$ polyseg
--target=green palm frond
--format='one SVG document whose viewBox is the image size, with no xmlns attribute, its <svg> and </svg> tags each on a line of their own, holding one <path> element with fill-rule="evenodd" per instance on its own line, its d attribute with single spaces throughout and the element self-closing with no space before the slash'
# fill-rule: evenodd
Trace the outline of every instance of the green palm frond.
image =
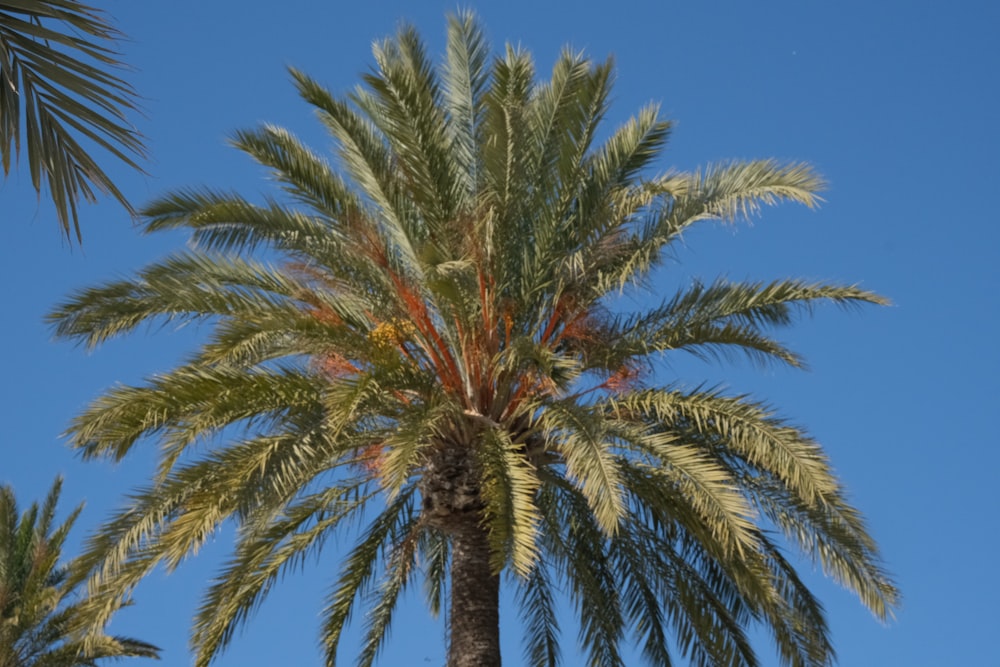
<svg viewBox="0 0 1000 667">
<path fill-rule="evenodd" d="M 722 163 L 708 166 L 691 175 L 687 193 L 677 199 L 682 211 L 687 205 L 698 203 L 703 207 L 703 214 L 726 221 L 749 217 L 759 212 L 761 205 L 773 205 L 782 200 L 794 201 L 812 208 L 821 200 L 816 193 L 826 185 L 809 165 L 798 163 L 783 165 L 773 160 L 755 160 L 751 161 Z"/>
<path fill-rule="evenodd" d="M 388 563 L 388 571 L 379 584 L 375 603 L 370 605 L 366 621 L 365 640 L 357 661 L 358 667 L 371 667 L 386 639 L 398 598 L 417 573 L 416 552 L 417 548 L 416 523 L 414 521 L 401 529 L 402 541 L 395 545 Z"/>
<path fill-rule="evenodd" d="M 75 508 L 63 522 L 56 526 L 55 519 L 63 480 L 57 478 L 42 504 L 35 503 L 20 513 L 12 488 L 0 486 L 0 664 L 24 667 L 93 667 L 100 661 L 128 657 L 158 657 L 159 648 L 136 639 L 106 634 L 100 624 L 89 635 L 77 635 L 75 631 L 84 612 L 81 605 L 72 601 L 79 596 L 78 582 L 69 576 L 74 562 L 60 563 L 61 553 L 69 532 L 82 510 L 82 505 Z"/>
<path fill-rule="evenodd" d="M 411 538 L 413 514 L 413 491 L 409 490 L 397 496 L 368 526 L 364 533 L 364 538 L 359 542 L 346 559 L 341 575 L 329 597 L 324 619 L 322 636 L 326 652 L 326 663 L 328 667 L 335 667 L 337 646 L 344 628 L 351 614 L 355 600 L 359 595 L 369 591 L 377 572 L 375 566 L 381 557 L 395 552 L 393 547 Z M 382 614 L 391 614 L 395 599 L 383 603 Z"/>
<path fill-rule="evenodd" d="M 547 549 L 552 558 L 554 567 L 558 567 L 580 620 L 579 642 L 588 656 L 590 665 L 623 665 L 619 647 L 627 627 L 615 571 L 609 554 L 606 532 L 589 509 L 589 500 L 565 480 L 559 479 L 543 489 L 538 501 L 544 516 L 543 533 Z"/>
<path fill-rule="evenodd" d="M 75 335 L 80 331 L 87 331 L 86 346 L 92 347 L 110 338 L 130 331 L 144 322 L 164 322 L 185 317 L 204 318 L 215 316 L 233 316 L 242 311 L 249 319 L 255 310 L 269 311 L 289 307 L 289 316 L 294 315 L 295 296 L 304 288 L 293 276 L 264 264 L 231 256 L 215 256 L 202 253 L 186 253 L 174 256 L 151 266 L 135 278 L 116 281 L 103 286 L 78 292 L 72 303 L 68 303 L 50 316 L 59 335 Z"/>
<path fill-rule="evenodd" d="M 539 562 L 522 581 L 518 591 L 519 596 L 518 600 L 525 630 L 525 663 L 534 667 L 551 667 L 560 664 L 562 652 L 560 646 L 559 625 L 555 608 L 556 593 L 551 581 L 552 576 L 544 562 Z"/>
<path fill-rule="evenodd" d="M 448 576 L 449 542 L 445 535 L 438 531 L 432 530 L 421 531 L 420 538 L 421 555 L 423 559 L 423 574 L 425 581 L 425 590 L 428 607 L 432 615 L 437 618 L 440 614 L 444 605 L 444 597 L 446 584 Z"/>
<path fill-rule="evenodd" d="M 328 488 L 300 500 L 282 512 L 279 518 L 256 530 L 246 530 L 241 533 L 233 559 L 226 565 L 207 592 L 195 620 L 193 641 L 203 656 L 213 656 L 231 640 L 234 631 L 253 613 L 275 581 L 287 570 L 299 569 L 308 555 L 321 549 L 327 537 L 341 522 L 355 515 L 371 497 L 358 483 Z"/>
<path fill-rule="evenodd" d="M 885 621 L 893 617 L 893 610 L 899 605 L 899 592 L 892 583 L 879 558 L 877 547 L 860 513 L 848 503 L 842 492 L 826 498 L 824 503 L 810 506 L 789 498 L 788 490 L 770 480 L 758 479 L 753 481 L 768 492 L 755 498 L 762 511 L 784 532 L 785 536 L 813 558 L 826 574 L 856 593 L 868 609 L 879 619 Z"/>
<path fill-rule="evenodd" d="M 0 1 L 0 158 L 5 176 L 9 174 L 13 158 L 19 156 L 23 132 L 32 184 L 39 195 L 46 183 L 64 235 L 82 240 L 77 207 L 79 200 L 96 201 L 96 191 L 111 195 L 133 214 L 129 201 L 94 158 L 88 145 L 101 149 L 128 166 L 142 171 L 138 163 L 146 154 L 141 137 L 127 121 L 126 114 L 136 109 L 136 96 L 131 86 L 113 72 L 124 67 L 112 46 L 121 36 L 103 12 L 76 0 Z"/>
<path fill-rule="evenodd" d="M 231 425 L 249 421 L 248 425 L 269 419 L 268 415 L 298 413 L 312 414 L 320 410 L 323 402 L 322 388 L 314 377 L 306 376 L 293 369 L 262 370 L 248 374 L 234 369 L 206 369 L 197 366 L 183 368 L 152 381 L 149 387 L 116 387 L 78 418 L 74 430 L 75 444 L 86 457 L 111 456 L 120 460 L 141 436 L 159 433 L 163 439 L 165 469 L 169 470 L 185 448 L 197 440 L 207 438 Z"/>
</svg>

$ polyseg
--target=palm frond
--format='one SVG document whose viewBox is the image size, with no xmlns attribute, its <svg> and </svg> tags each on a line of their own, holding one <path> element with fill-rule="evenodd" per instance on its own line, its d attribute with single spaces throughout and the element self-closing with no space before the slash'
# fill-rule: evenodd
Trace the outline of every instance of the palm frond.
<svg viewBox="0 0 1000 667">
<path fill-rule="evenodd" d="M 392 618 L 399 596 L 417 572 L 416 561 L 417 546 L 416 531 L 417 518 L 412 518 L 409 524 L 401 527 L 399 533 L 402 537 L 401 541 L 395 545 L 388 560 L 388 571 L 378 586 L 377 602 L 369 606 L 370 610 L 367 615 L 365 640 L 357 660 L 358 667 L 371 667 L 387 637 Z"/>
<path fill-rule="evenodd" d="M 431 613 L 435 618 L 439 616 L 444 605 L 443 601 L 448 574 L 449 552 L 449 540 L 442 532 L 431 529 L 420 532 L 420 544 L 424 565 L 425 590 L 428 607 Z"/>
<path fill-rule="evenodd" d="M 580 645 L 587 655 L 589 666 L 623 666 L 620 644 L 624 635 L 625 621 L 613 565 L 608 553 L 606 532 L 589 508 L 589 500 L 563 480 L 553 480 L 550 486 L 544 488 L 539 500 L 544 519 L 544 533 L 548 549 L 567 584 L 567 592 L 575 607 L 580 620 Z"/>
<path fill-rule="evenodd" d="M 164 447 L 164 470 L 169 470 L 185 448 L 197 440 L 208 438 L 225 427 L 249 420 L 247 426 L 271 420 L 280 413 L 297 412 L 315 412 L 323 403 L 323 388 L 318 379 L 289 369 L 248 373 L 244 371 L 223 368 L 208 370 L 196 366 L 182 368 L 152 381 L 149 387 L 120 386 L 106 394 L 75 419 L 70 428 L 74 444 L 88 458 L 106 455 L 120 461 L 140 437 L 161 434 Z"/>
<path fill-rule="evenodd" d="M 857 595 L 861 601 L 879 620 L 888 621 L 901 601 L 900 593 L 884 568 L 876 545 L 860 513 L 846 501 L 841 492 L 827 496 L 824 503 L 812 506 L 790 500 L 787 490 L 764 480 L 755 481 L 769 491 L 768 496 L 756 499 L 763 512 L 782 530 L 786 537 L 819 564 L 824 573 Z"/>
<path fill-rule="evenodd" d="M 396 497 L 368 526 L 362 539 L 346 558 L 340 577 L 329 597 L 323 620 L 322 639 L 326 654 L 326 666 L 335 667 L 337 646 L 345 625 L 349 619 L 356 597 L 370 586 L 376 573 L 376 566 L 380 558 L 394 552 L 394 546 L 402 543 L 412 529 L 413 505 L 415 488 L 411 487 Z"/>
<path fill-rule="evenodd" d="M 521 454 L 524 446 L 513 442 L 508 433 L 490 428 L 482 432 L 479 459 L 483 469 L 483 487 L 481 492 L 485 503 L 484 519 L 491 528 L 490 539 L 493 556 L 492 566 L 498 572 L 510 567 L 517 576 L 527 577 L 537 563 L 539 551 L 537 543 L 539 518 L 534 499 L 540 483 L 533 469 Z"/>
<path fill-rule="evenodd" d="M 750 401 L 742 397 L 726 397 L 717 392 L 690 392 L 649 390 L 607 402 L 609 409 L 633 412 L 673 436 L 691 442 L 691 433 L 697 433 L 709 443 L 724 443 L 724 455 L 740 457 L 756 470 L 768 473 L 781 480 L 783 486 L 809 504 L 822 503 L 825 496 L 836 493 L 839 486 L 823 452 L 807 435 L 776 418 L 768 407 Z M 673 455 L 669 448 L 664 448 L 665 454 Z"/>
<path fill-rule="evenodd" d="M 136 110 L 136 92 L 114 72 L 124 67 L 113 45 L 121 36 L 106 15 L 98 9 L 74 0 L 42 0 L 35 2 L 0 2 L 0 158 L 5 176 L 9 174 L 12 158 L 19 156 L 23 131 L 32 185 L 39 194 L 46 185 L 64 235 L 82 241 L 77 205 L 82 200 L 95 202 L 97 191 L 113 196 L 131 215 L 134 210 L 121 190 L 92 156 L 88 143 L 138 171 L 145 152 L 142 138 L 127 120 L 127 114 Z"/>
<path fill-rule="evenodd" d="M 196 665 L 207 665 L 218 652 L 230 642 L 235 632 L 261 604 L 275 582 L 284 572 L 300 568 L 307 557 L 321 549 L 327 537 L 339 524 L 355 515 L 371 497 L 371 493 L 364 493 L 358 482 L 331 487 L 302 499 L 284 511 L 277 520 L 269 522 L 261 528 L 241 532 L 235 553 L 206 592 L 195 620 L 192 644 L 198 648 Z"/>
<path fill-rule="evenodd" d="M 73 601 L 80 597 L 79 580 L 69 576 L 76 563 L 72 561 L 61 563 L 62 551 L 69 532 L 84 506 L 78 506 L 57 526 L 55 520 L 63 480 L 57 477 L 42 504 L 34 503 L 20 513 L 12 488 L 0 485 L 0 619 L 0 663 L 28 667 L 56 666 L 79 667 L 96 665 L 98 660 L 127 657 L 159 657 L 159 648 L 133 638 L 105 634 L 104 623 L 97 624 L 84 633 L 76 633 L 83 624 L 83 606 Z"/>
<path fill-rule="evenodd" d="M 741 218 L 745 219 L 757 214 L 763 205 L 773 205 L 782 200 L 793 201 L 813 208 L 821 199 L 815 194 L 826 185 L 810 166 L 802 163 L 783 165 L 774 160 L 754 160 L 726 162 L 708 166 L 690 175 L 683 195 L 676 196 L 666 218 L 675 221 L 670 227 L 675 227 L 694 218 L 713 218 L 728 222 Z"/>
<path fill-rule="evenodd" d="M 50 315 L 49 320 L 55 324 L 56 335 L 76 339 L 92 347 L 112 337 L 127 333 L 144 322 L 158 319 L 162 322 L 178 319 L 196 319 L 218 315 L 235 316 L 242 313 L 250 317 L 256 312 L 286 309 L 293 316 L 296 306 L 294 297 L 307 291 L 307 287 L 286 272 L 279 272 L 264 264 L 231 256 L 216 256 L 199 253 L 177 254 L 149 267 L 135 278 L 110 282 L 103 286 L 80 291 Z"/>
<path fill-rule="evenodd" d="M 448 116 L 448 130 L 452 144 L 451 150 L 456 168 L 456 176 L 462 184 L 462 194 L 469 207 L 480 188 L 481 158 L 478 151 L 483 141 L 483 127 L 485 112 L 485 97 L 489 83 L 489 45 L 472 12 L 464 12 L 448 17 L 447 57 L 443 70 L 443 90 Z"/>
<path fill-rule="evenodd" d="M 529 122 L 528 109 L 535 71 L 531 56 L 508 46 L 503 58 L 494 61 L 491 88 L 487 96 L 484 135 L 488 138 L 481 147 L 484 172 L 483 207 L 489 212 L 488 237 L 482 241 L 493 250 L 492 266 L 488 267 L 498 281 L 498 291 L 513 297 L 519 295 L 526 258 L 521 244 L 529 243 L 533 235 L 531 225 L 530 194 L 522 177 L 527 171 L 531 160 L 528 144 Z"/>
<path fill-rule="evenodd" d="M 561 654 L 559 635 L 559 625 L 555 609 L 556 594 L 551 583 L 552 575 L 544 562 L 536 562 L 535 567 L 521 580 L 518 590 L 518 600 L 525 630 L 524 646 L 525 663 L 533 667 L 557 667 L 561 662 Z"/>
<path fill-rule="evenodd" d="M 662 262 L 665 248 L 675 241 L 692 225 L 712 220 L 730 223 L 753 216 L 765 205 L 773 205 L 781 201 L 793 201 L 813 208 L 821 201 L 816 193 L 823 188 L 824 182 L 810 166 L 800 163 L 782 164 L 774 160 L 736 161 L 711 166 L 691 174 L 669 173 L 647 183 L 646 187 L 659 194 L 657 210 L 639 229 L 629 253 L 623 255 L 615 269 L 605 271 L 601 284 L 608 288 L 640 283 L 649 270 Z"/>
<path fill-rule="evenodd" d="M 617 458 L 614 454 L 612 441 L 609 434 L 604 432 L 605 423 L 592 412 L 566 402 L 550 406 L 544 413 L 538 425 L 548 440 L 558 444 L 558 450 L 565 463 L 567 476 L 577 485 L 588 502 L 597 522 L 605 533 L 613 535 L 626 511 Z"/>
<path fill-rule="evenodd" d="M 410 227 L 409 234 L 412 238 L 422 233 L 430 236 L 429 240 L 443 243 L 446 239 L 433 237 L 443 232 L 443 226 L 457 211 L 456 196 L 458 192 L 455 171 L 457 166 L 450 152 L 446 117 L 442 109 L 442 93 L 435 73 L 419 37 L 412 27 L 403 27 L 395 38 L 373 46 L 374 54 L 379 71 L 365 77 L 365 82 L 371 93 L 370 97 L 354 98 L 370 100 L 363 105 L 379 126 L 396 163 L 396 182 L 410 202 L 419 209 L 423 229 Z M 373 113 L 372 102 L 378 104 L 378 113 Z M 408 218 L 399 218 L 399 223 L 408 224 Z"/>
</svg>

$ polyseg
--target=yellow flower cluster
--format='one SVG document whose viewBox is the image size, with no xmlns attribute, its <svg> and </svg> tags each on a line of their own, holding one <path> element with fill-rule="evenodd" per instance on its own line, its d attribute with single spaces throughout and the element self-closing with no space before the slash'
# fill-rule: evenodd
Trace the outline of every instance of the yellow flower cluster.
<svg viewBox="0 0 1000 667">
<path fill-rule="evenodd" d="M 396 318 L 391 318 L 388 320 L 380 323 L 368 333 L 368 339 L 373 348 L 380 350 L 387 350 L 401 344 L 410 338 L 416 331 L 415 326 L 409 321 Z"/>
</svg>

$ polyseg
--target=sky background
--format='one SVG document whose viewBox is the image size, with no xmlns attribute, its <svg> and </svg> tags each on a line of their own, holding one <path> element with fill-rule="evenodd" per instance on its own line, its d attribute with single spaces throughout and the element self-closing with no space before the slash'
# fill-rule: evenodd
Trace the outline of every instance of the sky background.
<svg viewBox="0 0 1000 667">
<path fill-rule="evenodd" d="M 829 179 L 823 207 L 813 211 L 790 205 L 768 210 L 751 225 L 694 229 L 654 287 L 665 295 L 692 276 L 767 279 L 787 276 L 862 284 L 892 299 L 894 306 L 846 313 L 829 306 L 781 336 L 811 362 L 809 372 L 679 361 L 662 380 L 719 383 L 767 400 L 822 441 L 856 504 L 863 510 L 905 597 L 896 621 L 882 627 L 849 595 L 816 574 L 809 577 L 826 605 L 841 665 L 1000 665 L 997 648 L 998 445 L 995 427 L 1000 396 L 1000 281 L 996 190 L 1000 170 L 999 3 L 987 2 L 763 0 L 759 2 L 589 1 L 554 3 L 509 0 L 473 3 L 497 48 L 507 40 L 531 49 L 543 76 L 566 43 L 599 59 L 613 53 L 619 71 L 609 129 L 653 99 L 677 125 L 659 169 L 689 169 L 721 159 L 768 157 L 810 161 Z M 204 184 L 254 194 L 269 191 L 264 173 L 225 143 L 230 131 L 266 122 L 287 126 L 324 151 L 330 145 L 306 104 L 297 99 L 284 68 L 292 64 L 342 93 L 371 65 L 370 42 L 393 32 L 402 18 L 416 24 L 435 54 L 443 53 L 444 14 L 457 6 L 453 2 L 312 2 L 92 0 L 115 17 L 130 41 L 122 46 L 146 114 L 135 120 L 152 152 L 145 177 L 104 162 L 137 205 L 175 187 Z M 65 476 L 62 511 L 85 499 L 87 506 L 71 538 L 73 550 L 151 469 L 151 446 L 119 465 L 80 462 L 59 437 L 73 415 L 109 386 L 168 369 L 200 339 L 197 329 L 144 331 L 90 353 L 53 339 L 41 318 L 70 291 L 129 272 L 182 246 L 183 235 L 140 236 L 122 209 L 110 202 L 82 208 L 83 249 L 61 241 L 50 202 L 35 198 L 26 169 L 0 184 L 0 300 L 4 359 L 0 390 L 0 482 L 13 485 L 22 505 L 43 497 L 57 473 Z M 316 632 L 324 594 L 339 565 L 336 543 L 300 574 L 283 581 L 217 666 L 321 665 Z M 135 606 L 116 619 L 111 629 L 161 645 L 166 665 L 188 665 L 187 630 L 200 591 L 228 550 L 226 532 L 171 577 L 158 572 L 137 590 Z M 380 665 L 443 665 L 443 627 L 423 610 L 420 590 L 413 590 L 396 620 Z M 505 665 L 520 665 L 520 623 L 505 606 L 502 624 Z M 575 630 L 565 615 L 565 664 L 574 664 Z M 348 665 L 361 627 L 357 622 L 340 655 Z M 759 639 L 764 665 L 778 664 L 765 636 Z"/>
</svg>

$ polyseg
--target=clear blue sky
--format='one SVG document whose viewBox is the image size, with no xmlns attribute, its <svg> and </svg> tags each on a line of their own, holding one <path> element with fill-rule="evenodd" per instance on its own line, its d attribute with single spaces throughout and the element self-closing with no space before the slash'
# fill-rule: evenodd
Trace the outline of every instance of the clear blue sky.
<svg viewBox="0 0 1000 667">
<path fill-rule="evenodd" d="M 497 46 L 516 41 L 533 51 L 543 72 L 565 43 L 600 58 L 614 53 L 619 73 L 610 125 L 617 124 L 649 100 L 657 100 L 677 125 L 662 168 L 690 169 L 712 160 L 771 156 L 812 161 L 831 183 L 818 212 L 790 206 L 769 210 L 750 227 L 701 229 L 689 236 L 675 266 L 661 277 L 664 292 L 689 275 L 764 278 L 787 276 L 857 282 L 892 298 L 894 306 L 851 314 L 825 308 L 784 337 L 812 362 L 809 373 L 687 362 L 673 369 L 685 382 L 723 382 L 771 401 L 825 444 L 852 497 L 865 513 L 905 596 L 897 621 L 883 628 L 839 588 L 816 577 L 816 588 L 827 606 L 842 666 L 997 665 L 997 476 L 1000 460 L 995 424 L 1000 413 L 1000 281 L 996 192 L 1000 168 L 999 5 L 992 2 L 786 0 L 676 3 L 664 0 L 560 3 L 507 0 L 474 3 Z M 123 47 L 147 114 L 136 122 L 150 140 L 149 177 L 120 172 L 123 190 L 138 204 L 173 187 L 201 184 L 265 193 L 265 175 L 224 143 L 228 132 L 265 121 L 288 126 L 322 148 L 329 144 L 287 80 L 285 65 L 300 67 L 339 92 L 351 87 L 371 62 L 369 45 L 407 18 L 440 54 L 449 2 L 310 2 L 93 0 L 114 15 L 131 40 Z M 72 542 L 78 544 L 150 469 L 148 451 L 118 466 L 80 463 L 58 436 L 76 412 L 108 386 L 167 368 L 197 341 L 198 330 L 144 332 L 90 353 L 51 340 L 41 316 L 70 290 L 126 272 L 180 247 L 180 236 L 139 237 L 122 211 L 109 202 L 83 208 L 84 250 L 61 243 L 50 204 L 35 201 L 26 170 L 0 185 L 2 342 L 6 351 L 0 383 L 1 482 L 13 484 L 23 504 L 42 496 L 56 474 L 66 475 L 63 509 L 88 501 Z M 218 666 L 320 665 L 316 623 L 327 584 L 338 566 L 336 544 L 317 562 L 283 582 Z M 137 590 L 136 603 L 112 627 L 162 646 L 166 665 L 189 665 L 185 638 L 198 593 L 227 552 L 227 534 L 168 579 L 159 573 Z M 396 622 L 381 665 L 440 665 L 444 653 L 442 625 L 429 619 L 415 590 Z M 505 664 L 520 664 L 519 621 L 507 614 L 503 621 Z M 573 664 L 574 630 L 566 617 L 566 665 Z M 764 645 L 765 664 L 776 664 Z"/>
</svg>

